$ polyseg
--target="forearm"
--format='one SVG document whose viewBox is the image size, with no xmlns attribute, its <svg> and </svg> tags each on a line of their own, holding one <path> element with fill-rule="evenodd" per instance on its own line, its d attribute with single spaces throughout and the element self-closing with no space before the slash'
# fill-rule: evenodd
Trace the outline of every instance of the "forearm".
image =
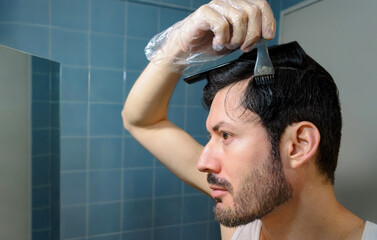
<svg viewBox="0 0 377 240">
<path fill-rule="evenodd" d="M 140 76 L 132 88 L 126 100 L 122 114 L 124 125 L 129 131 L 132 126 L 145 127 L 150 126 L 162 120 L 166 119 L 168 108 L 169 99 L 180 76 L 180 74 L 169 71 L 169 64 L 158 64 L 150 63 Z"/>
</svg>

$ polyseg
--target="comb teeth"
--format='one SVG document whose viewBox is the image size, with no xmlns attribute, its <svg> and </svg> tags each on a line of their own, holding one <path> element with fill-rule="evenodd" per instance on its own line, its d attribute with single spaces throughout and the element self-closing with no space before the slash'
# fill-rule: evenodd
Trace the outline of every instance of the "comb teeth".
<svg viewBox="0 0 377 240">
<path fill-rule="evenodd" d="M 271 84 L 275 83 L 275 79 L 273 74 L 269 75 L 266 75 L 254 76 L 254 80 L 257 85 L 264 85 Z"/>
</svg>

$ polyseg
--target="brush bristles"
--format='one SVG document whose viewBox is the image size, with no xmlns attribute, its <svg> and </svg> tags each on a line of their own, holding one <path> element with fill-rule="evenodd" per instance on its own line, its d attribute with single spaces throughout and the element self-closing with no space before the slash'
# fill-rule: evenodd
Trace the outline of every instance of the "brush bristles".
<svg viewBox="0 0 377 240">
<path fill-rule="evenodd" d="M 275 83 L 275 79 L 273 74 L 269 75 L 266 75 L 254 76 L 254 80 L 257 85 L 262 85 L 273 84 Z"/>
</svg>

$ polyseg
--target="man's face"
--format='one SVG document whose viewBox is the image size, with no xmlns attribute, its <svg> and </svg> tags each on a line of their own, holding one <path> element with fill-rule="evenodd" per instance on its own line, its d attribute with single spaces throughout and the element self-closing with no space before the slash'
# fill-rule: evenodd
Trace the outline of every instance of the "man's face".
<svg viewBox="0 0 377 240">
<path fill-rule="evenodd" d="M 258 121 L 257 115 L 239 105 L 240 99 L 248 81 L 243 81 L 231 86 L 227 87 L 219 91 L 213 100 L 207 122 L 207 126 L 211 139 L 205 147 L 198 162 L 199 171 L 208 172 L 208 182 L 212 191 L 211 195 L 217 202 L 214 210 L 216 219 L 225 226 L 233 227 L 245 224 L 262 217 L 271 212 L 274 208 L 287 201 L 292 195 L 291 187 L 284 175 L 279 154 L 273 154 L 266 131 Z"/>
</svg>

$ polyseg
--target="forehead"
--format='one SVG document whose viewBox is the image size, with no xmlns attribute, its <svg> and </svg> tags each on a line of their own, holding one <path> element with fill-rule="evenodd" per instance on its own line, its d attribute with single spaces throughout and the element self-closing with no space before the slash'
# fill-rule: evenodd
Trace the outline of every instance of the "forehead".
<svg viewBox="0 0 377 240">
<path fill-rule="evenodd" d="M 218 123 L 223 122 L 230 124 L 236 125 L 249 124 L 257 124 L 259 118 L 258 115 L 247 109 L 242 106 L 242 102 L 244 94 L 245 89 L 248 83 L 249 83 L 249 79 L 247 79 L 226 87 L 220 90 L 215 96 L 212 102 L 209 114 L 207 120 L 207 129 L 210 129 Z"/>
</svg>

